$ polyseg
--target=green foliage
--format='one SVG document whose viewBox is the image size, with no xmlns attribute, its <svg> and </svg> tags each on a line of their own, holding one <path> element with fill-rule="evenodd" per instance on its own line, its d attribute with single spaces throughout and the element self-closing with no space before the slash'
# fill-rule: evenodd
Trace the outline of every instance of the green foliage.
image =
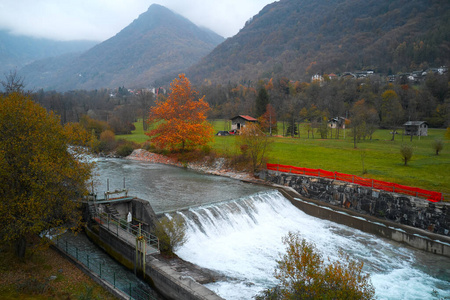
<svg viewBox="0 0 450 300">
<path fill-rule="evenodd" d="M 286 252 L 281 259 L 277 261 L 278 265 L 275 271 L 275 276 L 280 282 L 279 287 L 265 291 L 263 295 L 259 295 L 257 299 L 375 299 L 375 291 L 370 279 L 370 275 L 363 272 L 363 263 L 350 259 L 350 257 L 342 252 L 339 253 L 339 260 L 335 261 L 330 261 L 326 264 L 321 254 L 313 243 L 309 243 L 305 239 L 301 239 L 298 233 L 289 232 L 283 241 L 286 247 Z"/>
<path fill-rule="evenodd" d="M 407 144 L 402 144 L 400 147 L 400 153 L 405 166 L 407 165 L 408 161 L 410 161 L 413 155 L 413 148 L 411 145 Z"/>
<path fill-rule="evenodd" d="M 269 103 L 269 96 L 266 89 L 263 87 L 262 87 L 258 90 L 258 94 L 256 98 L 256 117 L 260 117 L 261 116 L 266 112 L 266 108 Z"/>
<path fill-rule="evenodd" d="M 124 143 L 118 146 L 116 150 L 116 154 L 121 157 L 125 157 L 130 155 L 134 150 L 133 144 L 129 142 L 125 143 Z"/>
<path fill-rule="evenodd" d="M 77 298 L 79 300 L 91 300 L 98 299 L 94 294 L 94 287 L 86 284 L 84 286 L 84 291 L 79 294 Z"/>
<path fill-rule="evenodd" d="M 86 183 L 91 176 L 92 165 L 86 162 L 77 160 L 78 148 L 72 148 L 69 153 L 67 136 L 57 117 L 22 94 L 14 93 L 6 97 L 0 97 L 0 163 L 0 218 L 0 238 L 2 243 L 15 243 L 18 256 L 24 257 L 27 243 L 27 239 L 40 233 L 45 230 L 58 227 L 62 230 L 72 226 L 77 227 L 80 223 L 79 202 L 88 192 Z"/>
<path fill-rule="evenodd" d="M 160 248 L 161 252 L 169 256 L 173 256 L 176 249 L 181 246 L 187 241 L 187 237 L 185 231 L 185 224 L 184 220 L 181 216 L 177 215 L 170 219 L 167 217 L 162 217 L 156 225 L 155 228 L 155 235 L 159 238 L 160 244 Z"/>
<path fill-rule="evenodd" d="M 115 139 L 115 135 L 113 131 L 109 130 L 104 130 L 106 131 L 101 132 L 99 142 L 100 140 L 100 142 L 97 149 L 96 150 L 95 148 L 96 152 L 101 152 L 108 153 L 112 151 L 116 148 L 117 144 L 116 140 Z"/>
<path fill-rule="evenodd" d="M 268 149 L 270 144 L 270 140 L 260 128 L 258 124 L 248 123 L 241 131 L 241 133 L 236 141 L 244 157 L 248 157 L 248 158 L 252 165 L 252 171 L 255 172 L 262 167 L 265 162 Z"/>
<path fill-rule="evenodd" d="M 435 151 L 436 155 L 439 155 L 439 152 L 444 148 L 444 144 L 442 140 L 440 139 L 435 139 L 433 143 L 432 142 L 432 146 Z"/>
<path fill-rule="evenodd" d="M 80 118 L 80 122 L 79 123 L 89 132 L 94 132 L 95 135 L 97 139 L 99 139 L 102 132 L 106 130 L 110 130 L 110 128 L 107 122 L 102 121 L 94 119 L 86 115 L 85 115 Z"/>
</svg>

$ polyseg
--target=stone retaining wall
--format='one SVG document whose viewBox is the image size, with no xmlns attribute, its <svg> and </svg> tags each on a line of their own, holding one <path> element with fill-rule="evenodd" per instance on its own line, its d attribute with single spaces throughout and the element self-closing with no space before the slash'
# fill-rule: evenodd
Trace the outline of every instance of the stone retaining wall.
<svg viewBox="0 0 450 300">
<path fill-rule="evenodd" d="M 387 192 L 336 180 L 299 175 L 280 173 L 273 171 L 266 171 L 259 177 L 263 177 L 266 181 L 284 186 L 288 186 L 292 188 L 302 196 L 307 198 L 316 200 L 363 214 L 424 230 L 441 235 L 450 236 L 450 204 L 444 202 L 434 203 L 427 200 L 405 195 Z"/>
</svg>

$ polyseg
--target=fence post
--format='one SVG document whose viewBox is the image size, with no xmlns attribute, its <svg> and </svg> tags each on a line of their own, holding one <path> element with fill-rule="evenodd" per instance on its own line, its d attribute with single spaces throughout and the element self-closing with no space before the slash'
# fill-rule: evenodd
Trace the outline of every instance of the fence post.
<svg viewBox="0 0 450 300">
<path fill-rule="evenodd" d="M 336 180 L 336 172 L 334 172 L 334 180 Z"/>
<path fill-rule="evenodd" d="M 372 178 L 372 189 L 374 186 L 374 180 Z"/>
<path fill-rule="evenodd" d="M 354 183 L 354 175 L 352 175 L 352 183 Z"/>
<path fill-rule="evenodd" d="M 320 169 L 318 169 L 318 176 L 320 179 Z"/>
</svg>

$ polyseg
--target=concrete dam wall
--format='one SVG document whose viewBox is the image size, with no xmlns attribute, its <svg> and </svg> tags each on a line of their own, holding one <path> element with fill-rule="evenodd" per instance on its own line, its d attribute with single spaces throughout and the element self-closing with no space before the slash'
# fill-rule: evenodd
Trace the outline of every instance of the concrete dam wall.
<svg viewBox="0 0 450 300">
<path fill-rule="evenodd" d="M 270 183 L 283 187 L 290 187 L 281 189 L 283 193 L 294 205 L 308 214 L 340 223 L 371 233 L 397 241 L 402 242 L 419 249 L 446 256 L 450 256 L 450 204 L 442 202 L 434 203 L 420 198 L 382 191 L 349 183 L 323 178 L 319 178 L 302 175 L 281 173 L 273 171 L 263 171 L 259 177 Z"/>
</svg>

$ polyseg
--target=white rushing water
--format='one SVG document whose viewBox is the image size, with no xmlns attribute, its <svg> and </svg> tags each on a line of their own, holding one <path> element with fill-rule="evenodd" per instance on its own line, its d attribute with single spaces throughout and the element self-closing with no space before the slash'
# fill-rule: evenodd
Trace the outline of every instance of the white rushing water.
<svg viewBox="0 0 450 300">
<path fill-rule="evenodd" d="M 307 241 L 314 242 L 325 258 L 335 259 L 339 250 L 343 250 L 354 258 L 364 261 L 364 270 L 370 274 L 378 299 L 437 299 L 432 296 L 433 291 L 438 292 L 441 298 L 450 297 L 450 259 L 423 252 L 341 225 L 309 216 L 296 208 L 276 190 L 257 194 L 236 200 L 193 208 L 187 211 L 178 212 L 186 219 L 188 242 L 176 251 L 181 258 L 200 266 L 218 271 L 227 276 L 228 280 L 206 285 L 212 290 L 225 299 L 251 299 L 261 291 L 276 284 L 273 272 L 276 266 L 276 261 L 285 250 L 281 240 L 289 231 L 298 231 Z"/>
</svg>

